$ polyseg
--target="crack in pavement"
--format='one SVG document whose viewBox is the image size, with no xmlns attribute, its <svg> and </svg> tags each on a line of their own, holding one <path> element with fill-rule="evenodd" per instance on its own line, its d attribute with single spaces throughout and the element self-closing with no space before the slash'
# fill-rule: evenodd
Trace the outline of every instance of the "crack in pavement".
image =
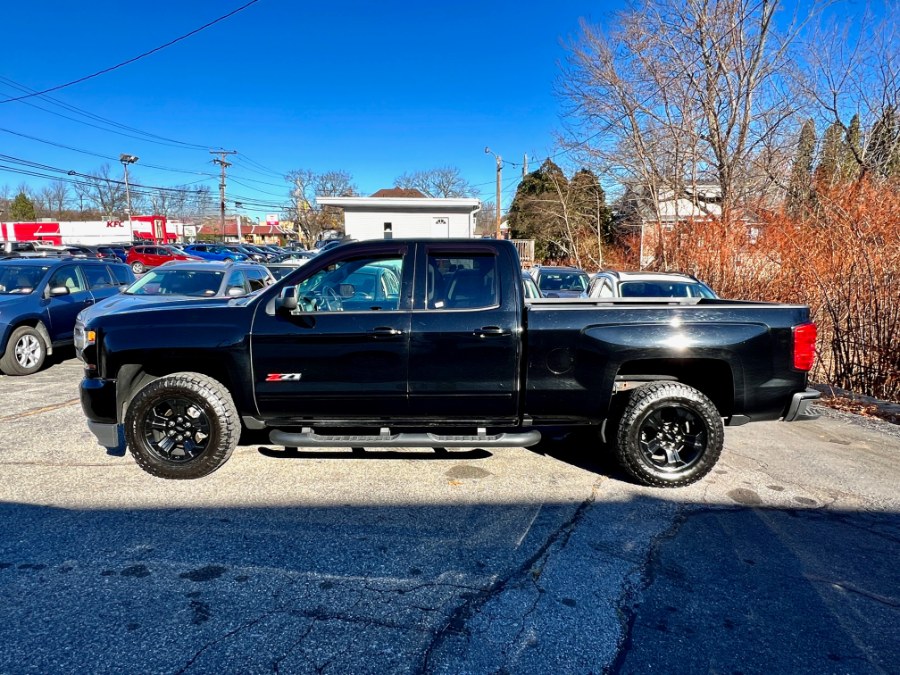
<svg viewBox="0 0 900 675">
<path fill-rule="evenodd" d="M 1 417 L 0 418 L 0 422 L 6 422 L 33 416 L 71 406 L 80 402 L 80 398 L 74 398 L 63 402 L 29 410 Z"/>
<path fill-rule="evenodd" d="M 855 585 L 845 581 L 839 581 L 818 576 L 818 575 L 807 574 L 803 576 L 809 581 L 826 584 L 840 589 L 844 591 L 853 593 L 867 598 L 890 607 L 900 607 L 900 600 L 886 596 L 879 595 L 862 589 Z"/>
<path fill-rule="evenodd" d="M 639 581 L 626 587 L 617 606 L 617 612 L 621 618 L 621 635 L 616 652 L 607 672 L 611 675 L 615 675 L 620 672 L 631 646 L 634 625 L 637 618 L 637 612 L 634 606 L 634 599 L 642 592 L 651 586 L 655 580 L 657 573 L 663 568 L 659 564 L 664 543 L 673 540 L 694 510 L 683 509 L 674 516 L 673 523 L 664 531 L 655 536 L 649 545 L 648 552 L 639 575 Z M 694 509 L 701 512 L 706 509 Z"/>
<path fill-rule="evenodd" d="M 461 635 L 465 632 L 464 624 L 492 599 L 497 597 L 514 584 L 532 574 L 538 562 L 546 558 L 557 543 L 561 541 L 563 547 L 588 510 L 596 501 L 600 480 L 593 485 L 590 496 L 579 504 L 572 516 L 555 530 L 550 535 L 534 554 L 504 577 L 498 579 L 486 589 L 477 593 L 458 606 L 450 615 L 444 625 L 433 633 L 433 638 L 423 652 L 418 672 L 430 672 L 432 655 L 441 647 L 450 634 Z"/>
</svg>

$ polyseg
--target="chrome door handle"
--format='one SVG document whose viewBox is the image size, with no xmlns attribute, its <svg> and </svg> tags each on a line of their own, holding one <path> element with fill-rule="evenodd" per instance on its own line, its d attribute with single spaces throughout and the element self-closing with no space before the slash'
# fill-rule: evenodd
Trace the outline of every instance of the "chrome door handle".
<svg viewBox="0 0 900 675">
<path fill-rule="evenodd" d="M 512 334 L 508 331 L 504 331 L 500 326 L 485 326 L 473 332 L 473 335 L 482 339 L 492 337 L 504 337 Z"/>
<path fill-rule="evenodd" d="M 398 337 L 403 335 L 403 331 L 392 327 L 377 327 L 369 332 L 370 337 L 377 338 Z"/>
</svg>

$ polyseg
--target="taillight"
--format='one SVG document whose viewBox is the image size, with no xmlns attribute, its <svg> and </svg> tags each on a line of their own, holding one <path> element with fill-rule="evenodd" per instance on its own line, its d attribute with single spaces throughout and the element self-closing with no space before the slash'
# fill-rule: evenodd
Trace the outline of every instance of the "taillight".
<svg viewBox="0 0 900 675">
<path fill-rule="evenodd" d="M 815 349 L 817 334 L 817 329 L 815 323 L 807 323 L 793 327 L 793 365 L 795 369 L 803 371 L 808 371 L 812 369 L 815 357 Z"/>
</svg>

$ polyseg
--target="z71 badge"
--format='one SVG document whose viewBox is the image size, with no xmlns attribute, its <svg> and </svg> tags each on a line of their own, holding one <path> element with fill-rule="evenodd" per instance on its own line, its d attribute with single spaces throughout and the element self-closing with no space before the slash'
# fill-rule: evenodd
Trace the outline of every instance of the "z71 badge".
<svg viewBox="0 0 900 675">
<path fill-rule="evenodd" d="M 277 373 L 273 374 L 268 374 L 265 381 L 268 382 L 280 382 L 299 381 L 302 377 L 302 373 Z"/>
</svg>

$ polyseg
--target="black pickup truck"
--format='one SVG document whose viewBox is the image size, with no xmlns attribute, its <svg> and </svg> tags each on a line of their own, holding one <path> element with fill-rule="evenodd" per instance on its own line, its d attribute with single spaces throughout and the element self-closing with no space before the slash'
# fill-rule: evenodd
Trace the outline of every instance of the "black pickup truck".
<svg viewBox="0 0 900 675">
<path fill-rule="evenodd" d="M 101 304 L 82 313 L 75 330 L 76 347 L 85 367 L 80 399 L 90 428 L 103 446 L 121 448 L 120 431 L 140 467 L 163 478 L 197 478 L 213 472 L 230 457 L 243 428 L 268 431 L 271 443 L 287 447 L 494 447 L 534 445 L 546 428 L 593 427 L 598 441 L 586 453 L 610 446 L 627 472 L 646 485 L 679 486 L 694 482 L 710 471 L 722 451 L 723 427 L 761 420 L 813 419 L 808 405 L 820 394 L 807 388 L 807 372 L 812 366 L 816 334 L 807 307 L 715 299 L 525 299 L 516 249 L 504 240 L 430 240 L 351 242 L 322 253 L 275 285 L 243 298 L 150 302 L 117 298 L 112 309 Z"/>
</svg>

